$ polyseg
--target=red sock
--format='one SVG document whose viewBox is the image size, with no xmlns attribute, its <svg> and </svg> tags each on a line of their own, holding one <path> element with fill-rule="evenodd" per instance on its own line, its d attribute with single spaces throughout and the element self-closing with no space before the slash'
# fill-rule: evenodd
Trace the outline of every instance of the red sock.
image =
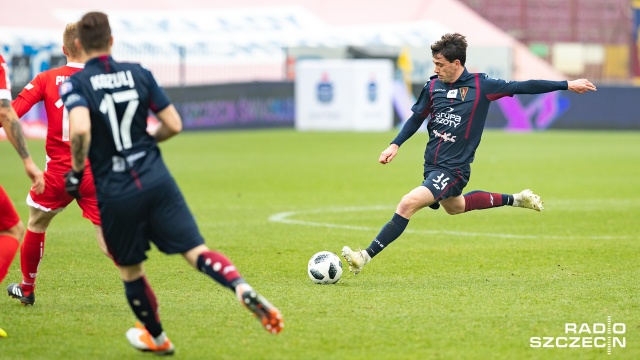
<svg viewBox="0 0 640 360">
<path fill-rule="evenodd" d="M 25 237 L 20 249 L 20 254 L 21 268 L 23 279 L 21 286 L 25 295 L 28 296 L 34 289 L 38 268 L 43 255 L 45 238 L 45 233 L 37 233 L 27 230 Z"/>
<path fill-rule="evenodd" d="M 464 195 L 465 201 L 465 212 L 473 210 L 477 210 L 490 208 L 502 206 L 507 204 L 503 204 L 503 194 L 485 192 L 483 191 L 474 191 Z"/>
<path fill-rule="evenodd" d="M 0 283 L 3 281 L 14 258 L 20 245 L 18 240 L 16 238 L 6 235 L 0 235 Z"/>
</svg>

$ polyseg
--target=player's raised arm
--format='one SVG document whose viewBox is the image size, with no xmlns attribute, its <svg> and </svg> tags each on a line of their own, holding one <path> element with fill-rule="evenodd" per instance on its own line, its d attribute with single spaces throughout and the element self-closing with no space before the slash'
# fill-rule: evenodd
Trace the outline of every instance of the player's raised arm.
<svg viewBox="0 0 640 360">
<path fill-rule="evenodd" d="M 588 80 L 586 79 L 576 79 L 578 80 L 568 81 L 568 90 L 581 94 L 585 93 L 589 91 L 597 91 L 597 89 L 595 85 Z"/>
</svg>

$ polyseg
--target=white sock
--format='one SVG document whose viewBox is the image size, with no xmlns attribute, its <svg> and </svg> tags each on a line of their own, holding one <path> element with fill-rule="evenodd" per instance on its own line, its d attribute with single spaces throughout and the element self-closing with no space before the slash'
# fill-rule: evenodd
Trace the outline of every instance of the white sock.
<svg viewBox="0 0 640 360">
<path fill-rule="evenodd" d="M 361 250 L 361 252 L 365 261 L 365 263 L 366 265 L 369 261 L 370 263 L 371 258 L 367 251 L 365 250 Z"/>
<path fill-rule="evenodd" d="M 157 346 L 161 346 L 162 345 L 166 342 L 167 338 L 166 334 L 164 331 L 157 337 L 152 337 L 154 342 Z"/>
<path fill-rule="evenodd" d="M 518 194 L 513 194 L 513 198 L 514 200 L 512 206 L 516 207 L 520 206 L 521 202 L 520 193 L 516 193 Z"/>
</svg>

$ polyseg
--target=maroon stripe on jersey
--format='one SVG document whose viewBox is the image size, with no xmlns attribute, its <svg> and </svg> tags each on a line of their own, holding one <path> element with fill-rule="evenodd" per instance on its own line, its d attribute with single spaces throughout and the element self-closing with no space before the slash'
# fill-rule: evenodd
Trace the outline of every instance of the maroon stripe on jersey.
<svg viewBox="0 0 640 360">
<path fill-rule="evenodd" d="M 476 87 L 475 92 L 476 90 L 475 98 L 472 110 L 469 119 L 465 135 L 465 139 L 469 139 L 468 138 L 470 131 L 474 114 L 478 104 L 481 92 L 480 89 L 479 75 L 476 72 L 475 77 L 475 83 Z"/>
<path fill-rule="evenodd" d="M 490 101 L 494 101 L 499 99 L 503 97 L 509 96 L 509 97 L 513 96 L 513 95 L 506 93 L 499 93 L 497 94 L 491 94 L 487 95 L 487 97 Z"/>
<path fill-rule="evenodd" d="M 131 169 L 130 172 L 138 189 L 141 190 L 142 190 L 142 185 L 140 181 L 137 173 L 135 170 Z"/>
<path fill-rule="evenodd" d="M 432 81 L 430 84 L 429 95 L 430 95 L 429 100 L 429 102 L 425 110 L 430 111 L 433 103 L 433 90 L 435 82 L 436 81 Z M 431 113 L 430 113 L 431 115 L 433 114 Z"/>
<path fill-rule="evenodd" d="M 103 55 L 99 57 L 99 59 L 103 64 L 105 68 L 106 72 L 110 72 L 109 56 L 107 55 Z"/>
<path fill-rule="evenodd" d="M 436 80 L 435 80 L 431 82 L 429 92 L 430 96 L 430 100 L 426 109 L 428 109 L 433 110 L 431 109 L 433 102 L 433 97 L 432 97 L 434 85 Z M 437 162 L 437 157 L 440 145 L 442 143 L 442 139 L 440 139 L 440 141 L 438 144 L 434 157 L 434 164 L 438 163 Z M 432 118 L 434 117 L 433 112 L 430 113 L 431 117 Z"/>
<path fill-rule="evenodd" d="M 435 152 L 433 162 L 435 166 L 437 163 L 437 158 L 440 146 L 442 144 L 443 140 L 444 139 L 440 138 Z"/>
</svg>

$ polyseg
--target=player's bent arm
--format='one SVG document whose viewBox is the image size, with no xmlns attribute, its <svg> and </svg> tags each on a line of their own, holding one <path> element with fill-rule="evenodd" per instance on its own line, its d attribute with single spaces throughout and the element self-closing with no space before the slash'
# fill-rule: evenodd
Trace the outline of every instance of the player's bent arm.
<svg viewBox="0 0 640 360">
<path fill-rule="evenodd" d="M 533 80 L 528 80 L 524 81 L 516 81 L 505 84 L 508 87 L 514 86 L 512 94 L 539 94 L 546 93 L 554 91 L 567 90 L 568 88 L 568 82 L 566 81 Z"/>
<path fill-rule="evenodd" d="M 412 114 L 412 115 L 406 122 L 396 137 L 390 144 L 395 144 L 399 147 L 407 140 L 416 133 L 422 124 L 424 122 L 425 118 L 415 113 Z"/>
<path fill-rule="evenodd" d="M 182 122 L 181 118 L 179 114 L 173 105 L 170 105 L 165 108 L 157 113 L 155 114 L 161 123 L 160 125 L 152 135 L 158 143 L 159 142 L 166 140 L 176 135 L 182 131 Z"/>
<path fill-rule="evenodd" d="M 71 150 L 72 160 L 72 169 L 76 172 L 81 173 L 84 169 L 91 139 L 91 130 L 90 113 L 88 107 L 76 106 L 69 111 Z"/>
<path fill-rule="evenodd" d="M 0 121 L 5 131 L 7 137 L 14 147 L 23 161 L 25 170 L 27 174 L 32 181 L 34 190 L 37 194 L 41 194 L 44 190 L 44 180 L 42 171 L 39 168 L 33 161 L 28 151 L 25 138 L 18 117 L 9 100 L 5 99 L 0 99 Z"/>
</svg>

